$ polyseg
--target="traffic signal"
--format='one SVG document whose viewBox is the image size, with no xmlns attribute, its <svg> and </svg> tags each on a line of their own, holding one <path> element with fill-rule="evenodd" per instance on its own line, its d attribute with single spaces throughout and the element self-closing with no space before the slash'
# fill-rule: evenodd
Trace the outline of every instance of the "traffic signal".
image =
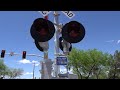
<svg viewBox="0 0 120 90">
<path fill-rule="evenodd" d="M 65 42 L 64 42 L 62 37 L 60 37 L 59 40 L 59 46 L 62 51 L 64 51 L 64 46 Z M 72 51 L 72 44 L 68 42 L 66 43 L 67 45 L 66 47 L 70 53 L 71 49 Z"/>
<path fill-rule="evenodd" d="M 4 58 L 5 54 L 5 50 L 2 50 L 1 53 L 1 58 Z"/>
<path fill-rule="evenodd" d="M 36 40 L 38 42 L 45 42 L 49 40 L 54 36 L 55 30 L 54 24 L 50 21 L 46 19 L 42 18 L 38 18 L 35 20 L 34 21 L 31 27 L 30 31 L 32 38 Z"/>
<path fill-rule="evenodd" d="M 62 31 L 62 38 L 66 41 L 70 43 L 78 43 L 79 42 L 84 38 L 85 34 L 85 30 L 84 26 L 80 23 L 76 21 L 72 21 L 68 23 L 63 26 Z"/>
<path fill-rule="evenodd" d="M 26 51 L 23 51 L 22 55 L 22 59 L 26 59 Z"/>
</svg>

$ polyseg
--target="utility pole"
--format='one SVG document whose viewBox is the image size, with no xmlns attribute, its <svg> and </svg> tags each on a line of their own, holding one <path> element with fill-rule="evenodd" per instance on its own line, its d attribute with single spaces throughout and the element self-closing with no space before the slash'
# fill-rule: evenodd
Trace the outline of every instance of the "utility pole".
<svg viewBox="0 0 120 90">
<path fill-rule="evenodd" d="M 34 80 L 34 76 L 35 66 L 35 61 L 33 64 L 33 78 Z"/>
<path fill-rule="evenodd" d="M 55 26 L 55 31 L 56 29 L 54 37 L 55 39 L 54 38 L 55 46 L 55 54 L 54 52 L 55 56 L 55 69 L 54 67 L 55 70 L 54 71 L 55 77 L 58 77 L 58 73 L 61 71 L 59 70 L 60 68 L 56 63 L 57 56 L 59 55 L 59 34 L 60 34 L 58 29 L 59 21 L 58 19 L 60 14 L 58 14 L 58 11 L 54 11 L 54 23 L 57 24 L 53 26 Z"/>
</svg>

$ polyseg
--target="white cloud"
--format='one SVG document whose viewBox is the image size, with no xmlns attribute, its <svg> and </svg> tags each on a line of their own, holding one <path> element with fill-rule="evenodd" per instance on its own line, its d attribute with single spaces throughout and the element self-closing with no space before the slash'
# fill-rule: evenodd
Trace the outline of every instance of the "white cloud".
<svg viewBox="0 0 120 90">
<path fill-rule="evenodd" d="M 18 63 L 23 64 L 34 64 L 35 62 L 35 66 L 39 66 L 40 63 L 39 62 L 34 60 L 32 61 L 24 59 L 19 61 L 18 62 Z"/>
<path fill-rule="evenodd" d="M 111 43 L 115 41 L 113 40 L 110 40 L 108 41 L 105 42 Z"/>
<path fill-rule="evenodd" d="M 117 43 L 118 45 L 120 42 L 120 40 L 118 40 Z"/>
<path fill-rule="evenodd" d="M 37 61 L 33 60 L 32 63 L 40 63 Z"/>
<path fill-rule="evenodd" d="M 23 60 L 18 61 L 19 63 L 26 64 L 30 64 L 31 63 L 30 60 L 23 59 Z"/>
<path fill-rule="evenodd" d="M 38 64 L 35 64 L 35 66 L 39 66 L 39 62 Z"/>
<path fill-rule="evenodd" d="M 26 72 L 22 75 L 30 75 L 34 73 L 31 72 Z"/>
<path fill-rule="evenodd" d="M 105 42 L 112 43 L 114 42 L 118 44 L 120 43 L 120 40 L 115 40 L 117 41 L 113 40 L 109 40 Z"/>
<path fill-rule="evenodd" d="M 34 59 L 31 63 L 36 65 L 34 66 L 39 66 L 40 63 L 38 61 L 34 61 Z"/>
</svg>

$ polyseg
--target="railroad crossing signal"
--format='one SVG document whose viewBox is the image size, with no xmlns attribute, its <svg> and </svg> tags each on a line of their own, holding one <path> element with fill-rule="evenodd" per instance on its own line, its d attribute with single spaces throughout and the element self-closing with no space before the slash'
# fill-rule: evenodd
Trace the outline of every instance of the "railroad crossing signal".
<svg viewBox="0 0 120 90">
<path fill-rule="evenodd" d="M 55 68 L 56 66 L 55 71 L 54 73 L 57 78 L 59 73 L 59 69 L 58 65 L 66 65 L 67 63 L 67 56 L 72 49 L 72 45 L 73 43 L 77 43 L 81 41 L 84 38 L 85 34 L 85 30 L 84 26 L 80 23 L 76 21 L 71 21 L 67 23 L 66 24 L 61 26 L 59 23 L 58 18 L 59 15 L 57 11 L 54 11 L 54 23 L 51 22 L 51 21 L 41 18 L 40 17 L 38 21 L 35 20 L 31 28 L 31 35 L 33 39 L 34 39 L 36 43 L 35 43 L 37 48 L 41 51 L 44 51 L 45 48 L 50 48 L 46 45 L 48 45 L 48 41 L 54 36 L 55 36 L 55 56 L 56 54 L 55 61 L 56 59 Z M 62 11 L 62 13 L 66 15 L 70 20 L 72 18 L 76 15 L 71 11 Z M 48 14 L 52 12 L 50 11 L 39 11 L 44 17 L 48 15 Z M 61 49 L 66 57 L 58 57 L 59 53 L 59 48 Z M 44 47 L 43 43 L 46 43 Z"/>
<path fill-rule="evenodd" d="M 61 27 L 61 32 L 60 32 L 62 36 L 59 39 L 59 46 L 62 51 L 69 52 L 72 50 L 72 43 L 77 43 L 79 42 L 84 38 L 85 34 L 85 30 L 84 26 L 80 23 L 76 21 L 71 21 Z M 38 43 L 41 42 L 46 42 L 50 40 L 54 35 L 55 33 L 55 29 L 54 25 L 56 25 L 56 23 L 52 23 L 52 22 L 46 19 L 42 18 L 39 18 L 35 20 L 32 25 L 31 28 L 30 32 L 32 37 L 35 41 L 35 44 L 38 49 L 43 52 L 44 50 L 43 46 L 42 48 L 41 45 Z M 69 18 L 70 18 L 70 19 L 74 17 L 76 15 L 71 11 L 60 11 L 63 13 Z M 37 11 L 40 12 L 44 17 L 46 16 L 52 12 L 53 11 Z M 57 26 L 59 26 L 58 24 Z"/>
<path fill-rule="evenodd" d="M 36 19 L 35 19 L 31 27 L 30 31 L 32 38 L 39 42 L 45 42 L 49 40 L 54 36 L 55 30 L 54 24 L 50 21 L 42 18 L 38 18 Z"/>
<path fill-rule="evenodd" d="M 84 26 L 80 23 L 76 21 L 72 21 L 68 23 L 63 26 L 62 31 L 62 38 L 65 40 L 70 43 L 78 43 L 79 42 L 84 38 L 85 34 L 85 30 Z"/>
</svg>

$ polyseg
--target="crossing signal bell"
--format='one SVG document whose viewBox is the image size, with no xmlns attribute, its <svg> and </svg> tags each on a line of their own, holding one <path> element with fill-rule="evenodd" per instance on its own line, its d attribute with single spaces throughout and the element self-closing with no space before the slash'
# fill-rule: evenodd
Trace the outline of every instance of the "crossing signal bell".
<svg viewBox="0 0 120 90">
<path fill-rule="evenodd" d="M 70 43 L 78 43 L 79 42 L 84 38 L 85 34 L 85 30 L 84 26 L 80 23 L 76 21 L 72 21 L 68 23 L 63 26 L 62 31 L 62 38 L 65 40 Z"/>
<path fill-rule="evenodd" d="M 38 50 L 40 50 L 41 52 L 45 51 L 43 49 L 39 44 L 40 43 L 35 40 L 35 44 Z"/>
<path fill-rule="evenodd" d="M 1 58 L 4 58 L 5 54 L 5 50 L 2 50 L 1 53 Z"/>
<path fill-rule="evenodd" d="M 22 59 L 26 59 L 26 51 L 23 51 L 22 55 Z"/>
<path fill-rule="evenodd" d="M 34 39 L 38 42 L 45 42 L 49 40 L 54 36 L 55 30 L 54 24 L 50 21 L 46 19 L 41 18 L 37 18 L 36 21 L 35 19 L 31 27 L 30 32 L 33 39 Z"/>
<path fill-rule="evenodd" d="M 60 37 L 59 40 L 59 46 L 62 51 L 64 51 L 64 44 L 65 44 L 62 37 Z M 70 43 L 65 43 L 68 45 L 66 47 L 70 53 L 71 49 L 72 51 L 72 44 Z"/>
</svg>

